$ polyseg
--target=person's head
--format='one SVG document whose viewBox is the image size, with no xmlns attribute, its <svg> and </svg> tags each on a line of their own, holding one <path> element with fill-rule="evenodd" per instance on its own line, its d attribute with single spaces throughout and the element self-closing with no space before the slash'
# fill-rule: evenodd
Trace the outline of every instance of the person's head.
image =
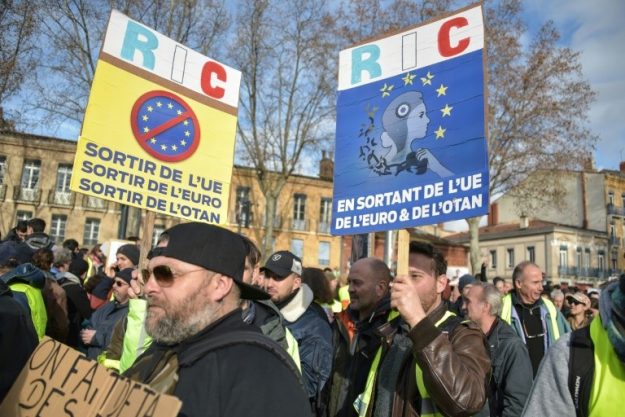
<svg viewBox="0 0 625 417">
<path fill-rule="evenodd" d="M 386 148 L 391 148 L 388 155 L 389 160 L 405 157 L 406 152 L 410 152 L 410 144 L 411 140 L 425 138 L 429 121 L 424 101 L 421 92 L 409 91 L 398 96 L 388 105 L 383 114 L 382 121 L 384 132 L 381 138 L 382 146 Z"/>
<path fill-rule="evenodd" d="M 62 247 L 55 247 L 54 254 L 54 266 L 61 272 L 67 272 L 71 263 L 73 258 L 72 253 L 68 248 Z"/>
<path fill-rule="evenodd" d="M 176 225 L 168 230 L 169 240 L 166 246 L 155 256 L 150 259 L 148 269 L 144 271 L 145 287 L 148 309 L 145 325 L 147 332 L 157 341 L 170 344 L 180 342 L 196 334 L 210 324 L 239 307 L 242 299 L 268 299 L 268 295 L 262 291 L 243 282 L 246 252 L 245 245 L 239 235 L 217 226 L 195 222 Z"/>
<path fill-rule="evenodd" d="M 333 295 L 333 297 L 337 294 L 339 281 L 334 272 L 331 268 L 326 267 L 323 271 L 330 287 L 330 290 Z"/>
<path fill-rule="evenodd" d="M 79 251 L 79 244 L 77 240 L 73 239 L 68 239 L 63 242 L 62 246 L 65 248 L 70 250 L 71 252 L 76 253 Z"/>
<path fill-rule="evenodd" d="M 330 285 L 323 270 L 316 268 L 304 268 L 302 274 L 302 282 L 306 284 L 313 291 L 314 300 L 320 303 L 328 304 L 332 303 L 334 297 L 330 287 Z"/>
<path fill-rule="evenodd" d="M 82 281 L 89 268 L 89 264 L 85 260 L 81 258 L 76 258 L 71 261 L 68 270 L 69 272 L 77 277 Z"/>
<path fill-rule="evenodd" d="M 38 268 L 43 271 L 50 271 L 55 259 L 55 255 L 54 255 L 52 250 L 48 248 L 41 248 L 36 250 L 32 258 L 32 264 Z"/>
<path fill-rule="evenodd" d="M 32 218 L 27 221 L 27 235 L 29 235 L 33 233 L 42 233 L 44 232 L 46 227 L 46 223 L 43 219 L 37 218 Z"/>
<path fill-rule="evenodd" d="M 101 244 L 97 243 L 99 244 L 94 245 L 90 251 L 89 250 L 88 254 L 90 257 L 94 257 L 101 262 L 105 262 L 106 257 L 101 249 Z"/>
<path fill-rule="evenodd" d="M 474 283 L 479 281 L 476 278 L 469 274 L 464 274 L 466 275 L 461 276 L 459 280 L 458 287 L 460 294 L 464 296 Z"/>
<path fill-rule="evenodd" d="M 543 289 L 543 277 L 541 269 L 534 263 L 527 261 L 523 261 L 517 265 L 513 271 L 512 279 L 516 290 L 523 303 L 532 304 L 538 301 L 541 297 Z"/>
<path fill-rule="evenodd" d="M 15 228 L 15 233 L 18 238 L 22 241 L 25 239 L 28 233 L 27 221 L 25 220 L 19 220 Z"/>
<path fill-rule="evenodd" d="M 358 312 L 360 320 L 368 318 L 375 310 L 378 304 L 388 293 L 391 280 L 390 270 L 386 264 L 377 258 L 370 257 L 361 259 L 355 262 L 350 269 L 347 279 L 348 280 L 350 300 L 350 309 Z"/>
<path fill-rule="evenodd" d="M 274 303 L 279 303 L 283 301 L 300 288 L 302 283 L 301 276 L 303 269 L 301 259 L 288 251 L 278 251 L 270 256 L 266 263 L 260 270 L 261 274 L 264 276 L 266 289 Z"/>
<path fill-rule="evenodd" d="M 132 277 L 133 268 L 125 268 L 115 273 L 114 281 L 113 286 L 113 295 L 116 301 L 121 304 L 125 304 L 129 300 L 128 293 L 129 288 Z"/>
<path fill-rule="evenodd" d="M 550 296 L 551 301 L 552 301 L 558 310 L 562 310 L 562 309 L 564 302 L 564 293 L 559 289 L 555 289 L 551 291 Z"/>
<path fill-rule="evenodd" d="M 260 265 L 261 255 L 260 251 L 254 242 L 246 236 L 242 235 L 241 236 L 246 249 L 245 268 L 243 279 L 245 283 L 259 287 L 263 287 L 263 279 L 260 278 Z"/>
<path fill-rule="evenodd" d="M 595 298 L 591 298 L 590 301 L 590 307 L 589 312 L 594 318 L 599 312 L 599 300 Z"/>
<path fill-rule="evenodd" d="M 501 314 L 502 304 L 502 295 L 494 285 L 480 282 L 475 282 L 463 297 L 468 317 L 481 326 L 485 323 L 491 323 L 493 318 Z"/>
<path fill-rule="evenodd" d="M 591 307 L 591 302 L 588 296 L 587 296 L 581 292 L 575 292 L 577 293 L 566 295 L 567 301 L 570 307 L 570 316 L 578 317 L 584 316 Z"/>
<path fill-rule="evenodd" d="M 135 267 L 139 263 L 140 253 L 138 246 L 134 244 L 126 244 L 119 247 L 116 253 L 116 263 L 119 270 Z"/>
<path fill-rule="evenodd" d="M 501 294 L 505 294 L 505 280 L 502 278 L 498 276 L 497 275 L 494 279 L 493 277 L 493 284 Z"/>
<path fill-rule="evenodd" d="M 427 314 L 439 305 L 441 301 L 441 294 L 445 290 L 448 280 L 446 275 L 447 263 L 442 253 L 438 249 L 427 243 L 413 241 L 410 243 L 409 256 L 409 273 L 412 279 L 417 280 L 417 290 L 424 310 Z"/>
</svg>

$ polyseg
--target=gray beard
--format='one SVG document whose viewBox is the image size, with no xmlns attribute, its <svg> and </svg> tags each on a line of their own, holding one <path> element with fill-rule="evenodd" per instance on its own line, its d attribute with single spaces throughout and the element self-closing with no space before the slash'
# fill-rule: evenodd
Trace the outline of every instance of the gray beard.
<svg viewBox="0 0 625 417">
<path fill-rule="evenodd" d="M 152 323 L 150 311 L 147 313 L 145 325 L 147 333 L 157 342 L 165 344 L 174 344 L 179 343 L 195 335 L 211 323 L 220 317 L 221 305 L 202 303 L 200 308 L 194 308 L 199 294 L 195 293 L 187 302 L 175 307 L 179 307 L 173 312 L 166 312 L 164 316 Z"/>
</svg>

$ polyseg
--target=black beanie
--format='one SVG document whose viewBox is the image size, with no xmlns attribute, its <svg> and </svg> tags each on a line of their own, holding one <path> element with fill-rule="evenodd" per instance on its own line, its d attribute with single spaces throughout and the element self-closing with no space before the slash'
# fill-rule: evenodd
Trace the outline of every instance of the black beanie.
<svg viewBox="0 0 625 417">
<path fill-rule="evenodd" d="M 117 272 L 116 271 L 115 277 L 121 279 L 127 283 L 130 284 L 132 277 L 133 268 L 126 268 L 122 270 Z"/>
<path fill-rule="evenodd" d="M 139 263 L 140 252 L 138 246 L 134 244 L 125 244 L 117 250 L 116 254 L 122 254 L 128 258 L 135 266 Z"/>
</svg>

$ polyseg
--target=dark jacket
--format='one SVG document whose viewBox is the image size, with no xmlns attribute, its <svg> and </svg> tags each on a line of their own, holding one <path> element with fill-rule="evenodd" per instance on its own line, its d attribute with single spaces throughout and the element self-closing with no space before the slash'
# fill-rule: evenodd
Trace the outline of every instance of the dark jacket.
<svg viewBox="0 0 625 417">
<path fill-rule="evenodd" d="M 269 351 L 252 344 L 240 343 L 209 352 L 188 366 L 178 368 L 178 381 L 173 392 L 183 403 L 179 416 L 190 417 L 253 417 L 280 416 L 305 417 L 310 416 L 310 408 L 307 396 L 298 380 L 296 374 L 280 357 Z M 186 359 L 199 344 L 206 339 L 219 338 L 238 331 L 261 331 L 255 326 L 245 324 L 241 317 L 241 310 L 237 309 L 211 324 L 199 333 L 178 345 L 168 346 L 154 342 L 149 348 L 124 375 L 155 387 L 150 378 L 159 373 L 153 371 L 162 367 L 161 359 L 166 360 L 171 353 L 177 354 L 177 363 L 185 363 Z"/>
<path fill-rule="evenodd" d="M 491 416 L 504 417 L 520 416 L 531 388 L 533 380 L 533 371 L 526 346 L 510 326 L 498 317 L 487 338 L 489 343 L 493 375 L 491 379 L 490 388 L 489 406 L 491 411 Z"/>
<path fill-rule="evenodd" d="M 38 343 L 38 338 L 32 323 L 29 313 L 16 301 L 12 298 L 12 292 L 4 282 L 0 279 L 0 403 L 11 387 Z"/>
<path fill-rule="evenodd" d="M 333 323 L 333 340 L 334 348 L 329 409 L 329 416 L 350 417 L 355 417 L 357 414 L 352 404 L 356 398 L 364 389 L 367 376 L 376 352 L 380 346 L 383 338 L 380 328 L 386 324 L 388 315 L 390 311 L 390 299 L 388 295 L 379 302 L 369 320 L 357 321 L 358 313 L 348 308 L 337 315 L 336 319 Z M 352 339 L 349 331 L 355 327 L 355 332 Z M 393 325 L 400 324 L 396 320 Z"/>
<path fill-rule="evenodd" d="M 128 312 L 128 303 L 120 304 L 115 301 L 111 301 L 100 308 L 93 313 L 91 317 L 91 326 L 96 332 L 87 350 L 87 356 L 92 359 L 96 359 L 99 354 L 107 347 L 111 340 L 114 328 L 117 322 L 125 318 Z"/>
<path fill-rule="evenodd" d="M 313 296 L 312 291 L 305 283 L 302 286 L 294 298 L 285 306 L 280 309 L 286 326 L 291 332 L 298 344 L 303 379 L 310 399 L 315 400 L 319 396 L 330 376 L 332 363 L 332 331 L 330 325 L 322 308 L 313 302 Z"/>
<path fill-rule="evenodd" d="M 57 279 L 59 284 L 65 291 L 67 298 L 67 305 L 69 324 L 69 329 L 67 339 L 67 344 L 72 347 L 78 348 L 80 343 L 80 337 L 79 335 L 83 321 L 86 319 L 90 319 L 92 312 L 87 294 L 82 286 L 79 278 L 68 272 L 64 272 L 57 275 Z"/>
</svg>

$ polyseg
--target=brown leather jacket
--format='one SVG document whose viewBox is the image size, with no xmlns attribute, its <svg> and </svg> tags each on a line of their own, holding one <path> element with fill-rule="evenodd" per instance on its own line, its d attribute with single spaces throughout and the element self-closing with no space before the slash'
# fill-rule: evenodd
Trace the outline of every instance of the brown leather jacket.
<svg viewBox="0 0 625 417">
<path fill-rule="evenodd" d="M 477 325 L 471 322 L 456 323 L 448 335 L 444 330 L 448 327 L 443 324 L 443 331 L 435 326 L 436 322 L 442 318 L 446 310 L 446 305 L 442 302 L 428 317 L 416 325 L 407 335 L 412 342 L 412 355 L 408 355 L 399 378 L 392 406 L 391 417 L 408 416 L 419 416 L 419 405 L 421 401 L 416 384 L 415 365 L 421 367 L 425 386 L 438 410 L 448 416 L 470 416 L 482 410 L 487 398 L 487 389 L 491 371 L 490 361 L 485 337 Z"/>
</svg>

